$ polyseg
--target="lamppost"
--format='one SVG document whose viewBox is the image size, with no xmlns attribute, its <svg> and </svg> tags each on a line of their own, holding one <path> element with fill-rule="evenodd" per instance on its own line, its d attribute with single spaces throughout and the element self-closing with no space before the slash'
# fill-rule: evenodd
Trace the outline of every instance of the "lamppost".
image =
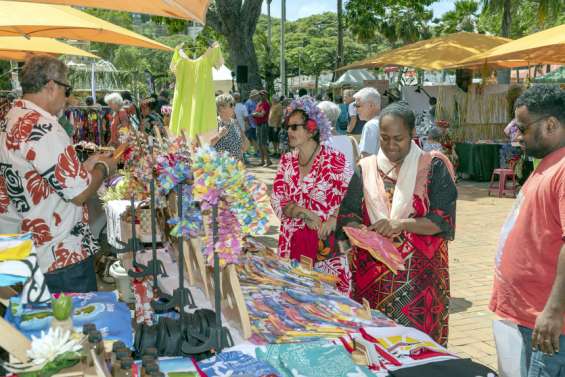
<svg viewBox="0 0 565 377">
<path fill-rule="evenodd" d="M 280 63 L 280 75 L 282 95 L 287 95 L 286 71 L 285 58 L 285 34 L 286 12 L 286 0 L 281 0 L 281 30 Z"/>
</svg>

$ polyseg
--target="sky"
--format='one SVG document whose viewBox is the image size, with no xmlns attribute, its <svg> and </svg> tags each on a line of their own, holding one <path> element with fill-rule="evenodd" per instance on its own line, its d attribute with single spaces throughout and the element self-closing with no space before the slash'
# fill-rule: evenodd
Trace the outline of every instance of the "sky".
<svg viewBox="0 0 565 377">
<path fill-rule="evenodd" d="M 299 18 L 306 17 L 315 14 L 319 14 L 327 11 L 336 12 L 337 0 L 286 0 L 287 14 L 287 19 L 293 21 Z M 454 0 L 441 0 L 432 4 L 431 7 L 434 13 L 434 17 L 441 17 L 442 14 L 454 8 Z M 273 17 L 281 17 L 281 0 L 272 0 L 271 7 L 271 13 Z M 267 2 L 264 0 L 262 8 L 262 13 L 267 14 Z"/>
</svg>

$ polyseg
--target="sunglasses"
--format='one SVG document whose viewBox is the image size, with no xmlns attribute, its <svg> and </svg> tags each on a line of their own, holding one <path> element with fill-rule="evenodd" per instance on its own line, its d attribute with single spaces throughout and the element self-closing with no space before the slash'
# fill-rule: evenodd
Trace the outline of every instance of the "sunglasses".
<svg viewBox="0 0 565 377">
<path fill-rule="evenodd" d="M 71 93 L 72 95 L 73 88 L 71 85 L 64 83 L 54 79 L 49 80 L 52 81 L 56 84 L 65 88 L 65 97 L 70 97 Z"/>
<path fill-rule="evenodd" d="M 305 127 L 305 124 L 289 124 L 285 125 L 285 127 L 286 130 L 292 129 L 290 130 L 295 131 L 300 127 Z"/>
</svg>

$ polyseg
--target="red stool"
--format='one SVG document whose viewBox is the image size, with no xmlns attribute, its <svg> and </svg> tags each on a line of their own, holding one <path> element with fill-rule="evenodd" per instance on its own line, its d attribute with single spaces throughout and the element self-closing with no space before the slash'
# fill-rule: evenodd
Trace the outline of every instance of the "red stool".
<svg viewBox="0 0 565 377">
<path fill-rule="evenodd" d="M 516 175 L 514 172 L 514 167 L 517 161 L 509 161 L 510 168 L 499 168 L 494 170 L 492 174 L 491 179 L 488 190 L 489 197 L 494 190 L 494 192 L 498 191 L 498 197 L 504 196 L 508 193 L 511 193 L 513 197 L 516 197 L 517 192 L 517 188 Z M 507 188 L 507 179 L 512 179 L 512 186 L 509 188 Z M 495 184 L 494 179 L 498 174 L 498 184 Z"/>
</svg>

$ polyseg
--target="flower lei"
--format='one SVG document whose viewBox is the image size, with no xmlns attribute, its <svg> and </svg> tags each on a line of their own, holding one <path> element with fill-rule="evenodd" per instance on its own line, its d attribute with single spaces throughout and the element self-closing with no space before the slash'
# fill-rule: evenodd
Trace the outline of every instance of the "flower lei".
<svg viewBox="0 0 565 377">
<path fill-rule="evenodd" d="M 157 177 L 157 187 L 160 198 L 164 198 L 180 183 L 192 179 L 192 171 L 191 166 L 190 151 L 185 139 L 181 137 L 179 137 L 171 142 L 166 141 L 161 144 L 161 153 L 156 157 L 154 166 Z M 183 184 L 183 193 L 176 193 L 182 195 L 183 199 L 182 208 L 182 219 L 177 216 L 169 219 L 167 223 L 173 226 L 170 233 L 173 237 L 178 237 L 182 236 L 188 238 L 197 235 L 202 223 L 201 217 L 194 205 L 192 197 L 192 186 L 188 184 Z"/>
<path fill-rule="evenodd" d="M 329 141 L 331 136 L 331 123 L 326 116 L 317 106 L 315 100 L 310 97 L 302 97 L 291 102 L 287 109 L 287 114 L 289 114 L 293 111 L 298 109 L 302 110 L 307 114 L 309 119 L 306 125 L 309 131 L 312 132 L 317 128 L 320 134 L 320 141 L 325 142 Z"/>
<path fill-rule="evenodd" d="M 193 193 L 196 200 L 201 201 L 201 210 L 211 214 L 212 205 L 218 205 L 218 241 L 215 246 L 215 250 L 220 254 L 220 265 L 237 262 L 241 253 L 242 234 L 263 234 L 267 231 L 268 217 L 270 209 L 266 186 L 262 184 L 253 176 L 247 173 L 242 163 L 235 160 L 226 152 L 220 154 L 210 147 L 204 147 L 197 150 L 193 161 L 194 181 Z M 212 219 L 210 214 L 205 220 L 204 252 L 209 263 L 213 262 L 214 245 L 211 232 L 212 226 Z"/>
</svg>

